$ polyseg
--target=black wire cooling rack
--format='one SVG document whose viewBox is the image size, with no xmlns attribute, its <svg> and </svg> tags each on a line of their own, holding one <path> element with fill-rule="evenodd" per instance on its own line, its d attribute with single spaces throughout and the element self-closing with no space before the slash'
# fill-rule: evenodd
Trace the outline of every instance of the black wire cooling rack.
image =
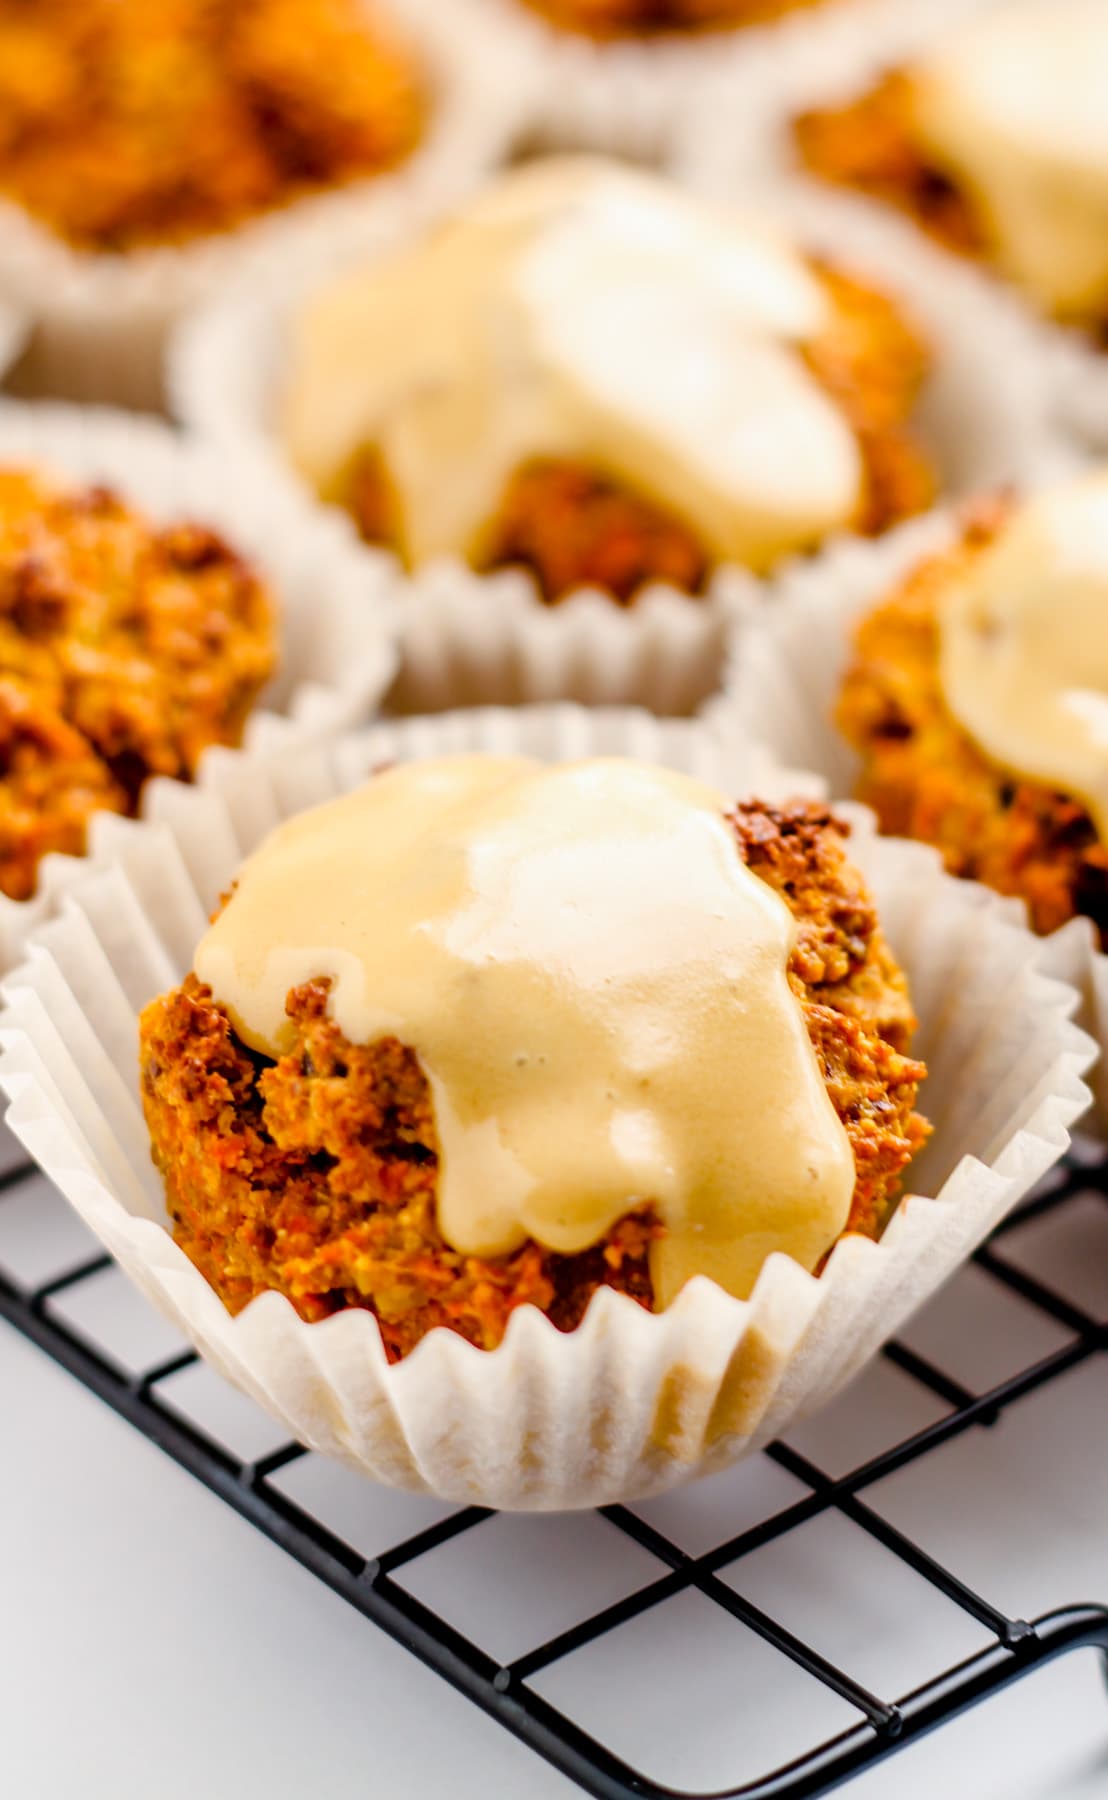
<svg viewBox="0 0 1108 1800">
<path fill-rule="evenodd" d="M 489 1515 L 477 1507 L 457 1510 L 377 1557 L 368 1559 L 282 1492 L 274 1477 L 308 1453 L 291 1441 L 252 1463 L 237 1458 L 165 1403 L 164 1386 L 198 1359 L 187 1351 L 130 1376 L 59 1317 L 58 1300 L 111 1268 L 107 1256 L 90 1257 L 43 1284 L 24 1286 L 0 1272 L 0 1315 L 367 1618 L 395 1638 L 587 1792 L 606 1800 L 676 1800 L 678 1791 L 636 1771 L 541 1696 L 531 1684 L 537 1675 L 675 1596 L 692 1593 L 712 1602 L 857 1710 L 858 1724 L 757 1779 L 716 1791 L 711 1800 L 811 1800 L 950 1720 L 1045 1662 L 1078 1648 L 1100 1649 L 1108 1662 L 1108 1606 L 1089 1603 L 1028 1621 L 1007 1616 L 870 1507 L 864 1496 L 874 1484 L 959 1435 L 994 1425 L 1011 1405 L 1108 1350 L 1108 1326 L 1004 1256 L 1004 1235 L 1040 1215 L 1098 1199 L 1108 1205 L 1108 1160 L 1065 1163 L 975 1258 L 980 1270 L 1061 1329 L 1061 1347 L 984 1393 L 976 1394 L 906 1344 L 892 1343 L 883 1354 L 944 1408 L 939 1419 L 844 1474 L 830 1475 L 786 1443 L 771 1446 L 767 1455 L 802 1486 L 802 1497 L 702 1555 L 690 1554 L 623 1505 L 603 1508 L 603 1517 L 664 1566 L 659 1577 L 504 1665 L 403 1587 L 396 1577 L 419 1557 L 471 1530 Z M 743 1558 L 836 1510 L 985 1629 L 987 1647 L 898 1697 L 878 1696 L 741 1594 Z M 0 1177 L 0 1197 L 18 1194 L 33 1172 L 19 1167 Z"/>
</svg>

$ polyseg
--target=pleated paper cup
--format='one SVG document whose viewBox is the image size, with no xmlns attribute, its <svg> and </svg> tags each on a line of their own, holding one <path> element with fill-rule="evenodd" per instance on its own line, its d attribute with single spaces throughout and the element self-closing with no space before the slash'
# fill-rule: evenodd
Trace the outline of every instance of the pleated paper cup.
<svg viewBox="0 0 1108 1800">
<path fill-rule="evenodd" d="M 310 1326 L 275 1292 L 257 1298 L 234 1319 L 169 1236 L 160 1182 L 151 1165 L 139 1094 L 137 1019 L 143 1004 L 186 974 L 209 908 L 242 859 L 278 820 L 360 782 L 383 762 L 468 749 L 521 750 L 554 760 L 621 752 L 687 769 L 733 793 L 792 785 L 751 749 L 723 745 L 694 725 L 630 714 L 555 708 L 401 722 L 251 769 L 226 752 L 204 788 L 159 784 L 151 827 L 103 825 L 117 852 L 110 865 L 88 871 L 2 990 L 0 1074 L 13 1130 L 135 1282 L 221 1372 L 275 1416 L 294 1438 L 378 1480 L 460 1502 L 516 1509 L 581 1508 L 655 1493 L 756 1450 L 839 1390 L 1063 1152 L 1088 1095 L 1081 1077 L 1094 1048 L 1069 1019 L 1077 996 L 1036 969 L 1036 944 L 985 891 L 948 879 L 923 847 L 877 838 L 860 818 L 852 849 L 873 887 L 890 940 L 908 972 L 922 1023 L 917 1049 L 932 1067 L 924 1104 L 937 1129 L 881 1242 L 843 1238 L 818 1280 L 782 1253 L 771 1256 L 745 1303 L 698 1276 L 660 1316 L 607 1289 L 597 1293 L 579 1330 L 562 1335 L 533 1307 L 515 1311 L 501 1346 L 488 1353 L 439 1328 L 398 1365 L 388 1366 L 373 1315 L 352 1309 Z"/>
<path fill-rule="evenodd" d="M 602 40 L 561 28 L 517 0 L 425 0 L 461 25 L 480 30 L 534 72 L 533 124 L 529 143 L 538 150 L 591 149 L 647 163 L 664 165 L 687 122 L 718 87 L 745 83 L 746 75 L 781 57 L 827 58 L 883 27 L 888 14 L 897 12 L 900 0 L 833 0 L 750 25 Z"/>
<path fill-rule="evenodd" d="M 720 70 L 702 90 L 698 106 L 688 109 L 671 148 L 671 166 L 680 179 L 703 191 L 734 199 L 782 182 L 844 203 L 842 215 L 847 232 L 851 215 L 887 223 L 900 236 L 905 280 L 926 290 L 934 278 L 927 268 L 958 270 L 967 305 L 983 316 L 989 309 L 1018 321 L 1024 356 L 1009 363 L 1010 380 L 1022 385 L 1029 355 L 1045 390 L 1054 429 L 1098 450 L 1108 450 L 1108 357 L 1080 332 L 1053 324 L 1013 287 L 979 263 L 939 250 L 911 221 L 869 199 L 806 174 L 792 137 L 792 121 L 807 110 L 844 104 L 867 91 L 887 71 L 947 42 L 950 32 L 973 15 L 1010 0 L 896 0 L 864 14 L 844 9 L 837 30 L 819 42 L 801 32 L 751 46 L 751 54 L 732 70 Z M 1016 349 L 1016 333 L 1007 325 L 1006 337 Z"/>
<path fill-rule="evenodd" d="M 568 699 L 588 704 L 637 704 L 665 714 L 691 713 L 719 687 L 728 629 L 749 586 L 741 570 L 724 564 L 698 600 L 661 583 L 624 609 L 599 592 L 582 590 L 553 608 L 543 605 L 532 577 L 521 569 L 478 576 L 454 558 L 419 569 L 405 593 L 397 706 L 412 713 L 476 704 L 516 704 Z M 919 319 L 934 349 L 934 366 L 921 398 L 917 422 L 949 494 L 964 495 L 986 486 L 1034 480 L 1064 463 L 1068 452 L 1050 417 L 1051 365 L 1024 311 L 915 238 L 915 234 L 847 197 L 815 192 L 795 183 L 765 187 L 744 209 L 793 235 L 800 246 L 875 281 Z M 277 295 L 255 287 L 217 298 L 184 321 L 170 348 L 169 381 L 174 410 L 187 425 L 216 442 L 272 457 L 282 471 L 298 479 L 279 442 L 280 386 L 291 319 L 317 281 L 312 276 L 295 291 Z"/>
<path fill-rule="evenodd" d="M 164 401 L 164 352 L 171 324 L 190 306 L 242 278 L 277 291 L 309 267 L 324 269 L 343 257 L 369 254 L 425 226 L 462 197 L 508 153 L 530 115 L 529 78 L 509 49 L 481 31 L 466 30 L 424 0 L 379 0 L 375 11 L 411 43 L 431 82 L 431 103 L 423 137 L 409 158 L 388 171 L 288 203 L 230 229 L 178 246 L 160 246 L 117 254 L 77 251 L 15 204 L 0 201 L 0 291 L 27 308 L 33 319 L 31 341 L 19 369 L 20 392 L 157 409 Z"/>
<path fill-rule="evenodd" d="M 259 750 L 284 738 L 346 729 L 372 716 L 392 680 L 396 665 L 397 572 L 390 558 L 367 551 L 344 519 L 305 506 L 298 492 L 271 467 L 241 453 L 192 442 L 156 421 L 109 410 L 0 401 L 0 465 L 34 467 L 63 484 L 105 483 L 156 523 L 186 520 L 213 526 L 256 567 L 268 584 L 278 612 L 278 669 L 247 725 L 246 745 Z M 31 927 L 48 915 L 81 868 L 81 859 L 51 854 L 43 860 L 36 896 L 22 903 L 0 895 L 0 969 L 9 965 Z"/>
<path fill-rule="evenodd" d="M 814 566 L 794 563 L 753 594 L 732 638 L 729 667 L 722 693 L 706 711 L 712 727 L 744 744 L 752 736 L 786 764 L 805 767 L 821 776 L 833 798 L 853 794 L 861 772 L 861 759 L 834 725 L 835 704 L 851 656 L 854 628 L 863 615 L 907 576 L 920 561 L 951 546 L 962 533 L 960 510 L 948 507 L 904 526 L 879 543 L 843 542 Z M 1078 1021 L 1108 1051 L 1108 958 L 1100 952 L 1090 920 L 1079 918 L 1039 941 L 1041 967 L 1076 987 L 1083 997 Z M 1108 1135 L 1108 1071 L 1103 1056 L 1090 1077 L 1096 1103 L 1090 1126 L 1100 1135 Z M 1022 902 L 1008 898 L 1004 903 L 1020 921 L 1026 917 Z"/>
</svg>

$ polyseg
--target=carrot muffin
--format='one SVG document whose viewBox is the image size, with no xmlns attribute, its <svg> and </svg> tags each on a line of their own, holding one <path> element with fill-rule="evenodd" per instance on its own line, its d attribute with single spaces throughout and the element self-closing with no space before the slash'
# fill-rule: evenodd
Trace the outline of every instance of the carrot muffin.
<svg viewBox="0 0 1108 1800">
<path fill-rule="evenodd" d="M 953 548 L 926 561 L 861 620 L 838 703 L 838 725 L 863 758 L 858 795 L 874 808 L 885 831 L 922 839 L 939 847 L 950 870 L 1026 900 L 1035 929 L 1048 933 L 1078 913 L 1087 915 L 1108 947 L 1108 477 L 1100 472 L 1022 504 L 1002 499 L 976 509 Z"/>
<path fill-rule="evenodd" d="M 824 178 L 862 190 L 902 209 L 949 248 L 981 260 L 1020 286 L 1043 312 L 1102 336 L 1108 331 L 1108 27 L 1102 0 L 1028 0 L 998 7 L 944 35 L 936 51 L 904 67 L 892 69 L 873 87 L 846 104 L 812 110 L 795 120 L 796 143 L 808 168 Z"/>
<path fill-rule="evenodd" d="M 252 216 L 311 192 L 377 173 L 402 160 L 418 141 L 424 104 L 420 77 L 407 51 L 354 0 L 144 0 L 144 4 L 119 4 L 119 0 L 0 0 L 0 191 L 82 251 L 117 252 L 225 231 Z"/>
<path fill-rule="evenodd" d="M 736 28 L 769 21 L 800 9 L 828 3 L 828 0 L 522 0 L 523 4 L 562 29 L 600 39 L 646 37 Z"/>
<path fill-rule="evenodd" d="M 652 580 L 696 594 L 720 561 L 762 569 L 843 529 L 877 532 L 930 503 L 936 478 L 909 420 L 928 367 L 928 351 L 897 305 L 841 268 L 818 263 L 727 212 L 715 211 L 655 177 L 601 159 L 556 157 L 510 173 L 422 244 L 326 287 L 292 322 L 282 402 L 282 436 L 293 461 L 320 496 L 348 507 L 368 539 L 390 543 L 412 567 L 442 555 L 460 555 L 481 571 L 519 564 L 531 570 L 547 603 L 588 584 L 626 605 Z"/>
<path fill-rule="evenodd" d="M 82 852 L 89 818 L 98 809 L 134 813 L 144 782 L 154 774 L 188 777 L 207 745 L 237 743 L 251 705 L 275 666 L 275 636 L 271 600 L 255 574 L 214 532 L 186 521 L 157 529 L 105 487 L 62 490 L 34 471 L 2 469 L 0 484 L 0 892 L 21 901 L 34 893 L 39 862 L 48 851 Z"/>
<path fill-rule="evenodd" d="M 602 1285 L 661 1310 L 697 1272 L 746 1297 L 773 1250 L 817 1271 L 843 1232 L 878 1234 L 928 1126 L 914 1107 L 925 1068 L 909 1054 L 915 1022 L 906 981 L 883 937 L 869 893 L 843 847 L 848 828 L 816 805 L 736 804 L 683 775 L 614 758 L 551 766 L 520 757 L 465 756 L 397 766 L 353 793 L 285 823 L 246 864 L 182 985 L 147 1006 L 140 1023 L 143 1103 L 177 1241 L 233 1312 L 273 1288 L 311 1322 L 353 1306 L 375 1313 L 389 1359 L 401 1359 L 436 1325 L 492 1349 L 518 1306 L 532 1304 L 569 1331 Z"/>
</svg>

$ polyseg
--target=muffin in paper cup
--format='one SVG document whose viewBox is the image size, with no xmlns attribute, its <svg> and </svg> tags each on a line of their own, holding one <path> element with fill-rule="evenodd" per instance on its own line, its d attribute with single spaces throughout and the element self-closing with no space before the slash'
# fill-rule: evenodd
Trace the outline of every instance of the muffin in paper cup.
<svg viewBox="0 0 1108 1800">
<path fill-rule="evenodd" d="M 818 772 L 833 798 L 853 794 L 861 771 L 861 758 L 835 725 L 834 708 L 851 655 L 855 625 L 883 596 L 894 590 L 917 565 L 954 544 L 962 534 L 964 514 L 949 506 L 899 528 L 881 543 L 842 542 L 811 568 L 795 563 L 767 582 L 745 610 L 734 632 L 724 689 L 705 712 L 711 727 L 744 743 L 750 735 L 787 764 Z M 1091 921 L 1080 916 L 1039 940 L 1039 966 L 1075 987 L 1082 996 L 1079 1021 L 1103 1049 L 1108 1047 L 1108 957 L 1100 951 Z M 1102 1057 L 1089 1077 L 1096 1106 L 1085 1127 L 1102 1135 L 1108 1128 L 1108 1074 Z M 1021 899 L 996 897 L 1014 918 L 1024 921 L 1027 912 Z"/>
<path fill-rule="evenodd" d="M 969 306 L 1006 315 L 1022 323 L 1025 356 L 1032 355 L 1045 387 L 1046 402 L 1056 430 L 1098 450 L 1108 449 L 1108 359 L 1082 331 L 1055 324 L 984 263 L 940 249 L 918 227 L 888 207 L 806 172 L 793 138 L 792 120 L 810 109 L 845 104 L 868 90 L 883 73 L 946 41 L 951 30 L 1009 0 L 900 0 L 863 16 L 844 9 L 838 32 L 819 43 L 796 31 L 777 43 L 760 43 L 734 71 L 721 71 L 703 90 L 699 105 L 686 113 L 671 149 L 671 166 L 679 178 L 714 195 L 735 197 L 783 181 L 851 205 L 842 218 L 872 216 L 899 231 L 906 280 L 926 286 L 928 267 L 953 266 Z M 1013 380 L 1025 380 L 1021 365 L 1012 363 Z"/>
<path fill-rule="evenodd" d="M 401 675 L 393 701 L 403 711 L 423 712 L 471 704 L 537 702 L 564 698 L 591 704 L 642 704 L 665 714 L 691 713 L 718 686 L 728 625 L 746 588 L 741 569 L 719 563 L 698 599 L 658 582 L 624 608 L 597 590 L 580 589 L 550 608 L 541 602 L 532 572 L 518 568 L 478 575 L 453 556 L 418 567 L 405 593 Z M 944 490 L 958 495 L 992 483 L 1028 479 L 1062 455 L 1048 418 L 1048 375 L 1019 308 L 983 292 L 972 277 L 848 197 L 815 193 L 784 183 L 750 196 L 747 210 L 797 246 L 898 300 L 933 350 L 933 364 L 908 427 L 934 463 Z M 183 322 L 170 347 L 169 381 L 175 411 L 188 425 L 222 443 L 247 445 L 292 469 L 277 427 L 295 319 L 322 286 L 311 273 L 305 282 L 278 297 L 256 288 L 216 298 Z M 603 170 L 606 164 L 580 159 L 583 171 Z M 551 169 L 575 167 L 568 158 Z"/>
<path fill-rule="evenodd" d="M 358 784 L 381 763 L 469 750 L 526 753 L 551 761 L 620 753 L 682 769 L 731 792 L 796 790 L 797 782 L 749 746 L 717 739 L 692 723 L 562 707 L 402 721 L 250 767 L 231 752 L 213 758 L 200 788 L 156 783 L 149 826 L 102 824 L 116 851 L 110 864 L 89 869 L 4 985 L 0 1069 L 12 1129 L 132 1278 L 217 1367 L 307 1444 L 378 1480 L 464 1502 L 520 1509 L 585 1507 L 654 1493 L 755 1450 L 840 1389 L 1062 1153 L 1089 1094 L 1081 1079 L 1094 1047 L 1069 1019 L 1077 996 L 1037 970 L 1037 946 L 990 894 L 944 876 L 928 849 L 875 836 L 860 813 L 850 854 L 866 875 L 923 1023 L 913 1049 L 931 1065 L 925 1105 L 936 1130 L 882 1239 L 842 1238 L 818 1279 L 782 1253 L 768 1258 L 749 1301 L 737 1301 L 700 1275 L 657 1315 L 607 1288 L 595 1295 L 579 1328 L 560 1334 L 535 1307 L 518 1308 L 498 1349 L 481 1351 L 448 1330 L 433 1330 L 399 1363 L 388 1365 L 374 1317 L 356 1308 L 307 1325 L 278 1293 L 264 1293 L 234 1319 L 171 1238 L 138 1097 L 137 1012 L 188 970 L 209 909 L 242 858 L 280 818 Z"/>
<path fill-rule="evenodd" d="M 33 468 L 63 485 L 104 484 L 157 523 L 180 521 L 215 527 L 264 577 L 278 611 L 278 669 L 246 723 L 245 744 L 252 749 L 354 725 L 372 716 L 392 680 L 396 665 L 396 573 L 391 559 L 368 552 L 342 518 L 309 509 L 281 474 L 245 455 L 190 441 L 159 422 L 106 409 L 82 409 L 53 404 L 0 401 L 0 467 Z M 36 894 L 23 902 L 0 894 L 0 968 L 9 964 L 32 925 L 46 915 L 83 865 L 82 859 L 50 853 L 42 861 Z"/>
<path fill-rule="evenodd" d="M 759 69 L 765 59 L 802 52 L 817 58 L 834 54 L 840 43 L 867 36 L 896 6 L 896 0 L 804 0 L 781 13 L 745 24 L 598 38 L 557 25 L 523 0 L 426 0 L 459 22 L 487 32 L 536 72 L 530 140 L 539 149 L 590 149 L 664 165 L 682 128 L 718 84 L 742 79 L 746 68 Z"/>
<path fill-rule="evenodd" d="M 418 0 L 377 0 L 376 13 L 412 50 L 430 86 L 430 104 L 421 139 L 407 158 L 381 173 L 288 202 L 230 229 L 177 245 L 148 247 L 116 254 L 75 249 L 16 203 L 0 199 L 0 292 L 26 308 L 32 319 L 30 342 L 17 372 L 20 393 L 157 409 L 164 402 L 164 352 L 170 327 L 184 309 L 241 277 L 278 289 L 308 266 L 326 268 L 336 256 L 370 253 L 433 219 L 507 154 L 529 116 L 531 79 L 510 47 Z"/>
</svg>

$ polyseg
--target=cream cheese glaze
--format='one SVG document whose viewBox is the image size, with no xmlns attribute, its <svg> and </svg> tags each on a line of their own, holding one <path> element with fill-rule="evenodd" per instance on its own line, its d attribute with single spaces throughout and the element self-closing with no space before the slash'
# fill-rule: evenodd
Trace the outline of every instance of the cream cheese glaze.
<svg viewBox="0 0 1108 1800">
<path fill-rule="evenodd" d="M 944 48 L 917 70 L 913 84 L 916 127 L 934 156 L 972 193 L 989 223 L 998 256 L 1008 273 L 1051 311 L 1079 316 L 1108 301 L 1108 11 L 1103 0 L 1024 0 L 986 13 L 946 39 Z"/>
<path fill-rule="evenodd" d="M 1023 505 L 993 543 L 974 559 L 947 598 L 941 614 L 941 678 L 947 707 L 991 760 L 1019 775 L 1083 801 L 1102 840 L 1108 844 L 1108 471 L 1100 471 L 1064 488 L 1039 496 Z"/>
<path fill-rule="evenodd" d="M 423 243 L 326 287 L 293 322 L 281 425 L 287 448 L 306 477 L 328 497 L 338 497 L 351 458 L 369 444 L 382 454 L 394 492 L 402 550 L 413 564 L 447 552 L 476 558 L 512 473 L 533 457 L 565 457 L 584 462 L 682 516 L 713 555 L 761 566 L 852 522 L 862 501 L 863 461 L 847 421 L 807 369 L 797 349 L 826 323 L 831 302 L 802 258 L 764 232 L 643 173 L 591 158 L 556 158 L 510 173 Z"/>
<path fill-rule="evenodd" d="M 232 897 L 199 946 L 194 967 L 250 1047 L 277 1056 L 289 1044 L 286 993 L 309 978 L 331 977 L 330 1014 L 349 1041 L 363 1045 L 392 1035 L 416 1050 L 432 1091 L 440 1148 L 438 1219 L 447 1243 L 467 1255 L 507 1254 L 529 1237 L 555 1252 L 574 1253 L 597 1243 L 626 1211 L 651 1203 L 667 1229 L 651 1250 L 656 1302 L 665 1306 L 693 1273 L 706 1273 L 739 1297 L 748 1295 L 768 1254 L 783 1250 L 811 1271 L 845 1228 L 856 1175 L 850 1143 L 830 1100 L 786 969 L 796 929 L 786 904 L 741 861 L 721 795 L 678 773 L 614 758 L 551 767 L 522 757 L 463 756 L 404 765 L 281 826 L 245 864 Z"/>
</svg>

